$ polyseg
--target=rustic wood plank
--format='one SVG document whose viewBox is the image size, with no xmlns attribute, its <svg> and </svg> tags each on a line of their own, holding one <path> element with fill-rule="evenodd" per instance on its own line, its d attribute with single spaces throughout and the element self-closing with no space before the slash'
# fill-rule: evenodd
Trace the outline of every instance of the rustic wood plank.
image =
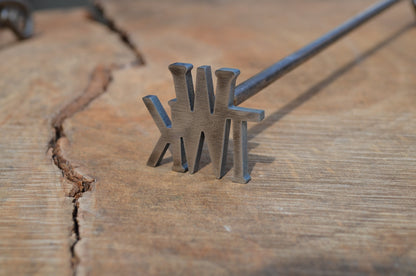
<svg viewBox="0 0 416 276">
<path fill-rule="evenodd" d="M 249 101 L 244 106 L 266 109 L 267 119 L 258 125 L 249 125 L 249 157 L 253 180 L 246 185 L 231 183 L 231 172 L 221 180 L 214 180 L 207 155 L 202 169 L 194 175 L 171 172 L 169 158 L 158 168 L 147 168 L 145 163 L 159 134 L 139 97 L 149 94 L 157 94 L 164 104 L 175 95 L 167 64 L 177 61 L 192 62 L 196 66 L 210 64 L 214 70 L 223 66 L 240 68 L 242 80 L 303 45 L 368 5 L 373 1 L 296 1 L 225 2 L 183 1 L 102 1 L 107 13 L 138 42 L 147 62 L 145 67 L 117 71 L 108 92 L 93 103 L 88 109 L 66 121 L 64 127 L 71 144 L 66 150 L 70 159 L 78 163 L 98 180 L 94 189 L 80 199 L 79 218 L 82 239 L 75 249 L 81 258 L 79 272 L 92 275 L 109 274 L 189 274 L 193 275 L 218 274 L 302 274 L 307 275 L 414 274 L 416 259 L 416 123 L 414 70 L 416 61 L 412 50 L 416 48 L 413 12 L 404 4 L 399 5 L 328 50 Z"/>
<path fill-rule="evenodd" d="M 174 61 L 192 62 L 196 66 L 210 64 L 214 70 L 224 66 L 241 68 L 243 80 L 323 33 L 372 2 L 366 1 L 237 1 L 104 1 L 100 2 L 107 16 L 113 19 L 145 55 L 146 65 L 139 67 L 123 66 L 138 58 L 126 50 L 116 36 L 94 23 L 86 21 L 82 11 L 42 13 L 37 17 L 39 36 L 22 44 L 1 46 L 0 57 L 9 61 L 7 68 L 0 67 L 0 109 L 1 146 L 0 159 L 0 274 L 146 274 L 259 274 L 354 275 L 367 273 L 411 275 L 415 273 L 416 251 L 416 105 L 414 71 L 416 60 L 412 52 L 416 45 L 412 11 L 403 3 L 345 39 L 249 101 L 243 106 L 266 109 L 266 121 L 256 125 L 249 125 L 249 156 L 252 181 L 246 185 L 231 183 L 231 171 L 221 180 L 214 179 L 208 155 L 204 155 L 202 169 L 194 175 L 173 173 L 169 157 L 157 168 L 146 167 L 145 163 L 159 134 L 150 116 L 139 98 L 148 94 L 157 94 L 164 104 L 175 95 L 167 65 Z M 53 148 L 48 154 L 59 154 L 63 178 L 45 153 L 51 139 Z M 70 239 L 74 209 L 79 232 Z M 74 237 L 78 241 L 71 256 Z M 108 73 L 114 80 L 108 84 Z"/>
<path fill-rule="evenodd" d="M 71 275 L 75 272 L 73 266 L 76 256 L 71 255 L 71 248 L 76 239 L 74 232 L 73 199 L 68 194 L 73 185 L 62 177 L 62 172 L 53 163 L 49 143 L 55 135 L 51 120 L 58 114 L 60 109 L 82 92 L 88 82 L 88 77 L 97 64 L 124 64 L 131 61 L 134 57 L 120 42 L 117 36 L 113 35 L 104 27 L 87 19 L 84 9 L 69 11 L 52 11 L 37 13 L 35 17 L 37 35 L 33 38 L 23 42 L 14 42 L 6 32 L 2 33 L 2 38 L 9 38 L 11 42 L 0 46 L 0 57 L 2 61 L 0 87 L 0 155 L 0 275 Z"/>
</svg>

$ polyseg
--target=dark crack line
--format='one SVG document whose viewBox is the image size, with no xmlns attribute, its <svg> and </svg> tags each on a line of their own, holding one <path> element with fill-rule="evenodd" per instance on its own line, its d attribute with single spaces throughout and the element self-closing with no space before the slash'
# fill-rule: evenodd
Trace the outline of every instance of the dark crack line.
<svg viewBox="0 0 416 276">
<path fill-rule="evenodd" d="M 102 94 L 106 92 L 109 85 L 112 79 L 112 73 L 111 69 L 104 66 L 97 66 L 92 73 L 90 80 L 84 92 L 63 108 L 52 121 L 52 126 L 55 131 L 54 137 L 50 140 L 48 148 L 52 150 L 52 158 L 55 164 L 61 171 L 64 178 L 72 183 L 73 187 L 67 196 L 73 198 L 72 202 L 73 206 L 72 219 L 73 223 L 72 232 L 74 239 L 70 246 L 71 258 L 71 267 L 74 275 L 77 275 L 77 269 L 80 259 L 77 255 L 75 249 L 77 243 L 81 240 L 80 227 L 78 219 L 79 203 L 79 198 L 82 197 L 82 194 L 90 190 L 95 180 L 83 175 L 76 170 L 68 159 L 64 155 L 62 147 L 62 143 L 66 137 L 64 132 L 63 125 L 64 121 L 85 108 L 94 100 Z"/>
<path fill-rule="evenodd" d="M 110 17 L 105 11 L 104 7 L 102 5 L 99 1 L 94 1 L 91 5 L 89 11 L 90 18 L 104 25 L 111 31 L 117 34 L 124 45 L 131 51 L 132 51 L 136 59 L 134 63 L 136 65 L 145 65 L 145 60 L 143 55 L 136 45 L 132 40 L 126 31 L 121 28 L 116 24 L 115 20 Z"/>
<path fill-rule="evenodd" d="M 72 202 L 73 206 L 72 219 L 73 224 L 72 233 L 74 240 L 70 245 L 71 259 L 71 266 L 74 276 L 77 275 L 78 266 L 81 260 L 77 254 L 75 248 L 78 243 L 81 239 L 80 227 L 78 219 L 79 209 L 79 199 L 83 193 L 90 191 L 95 180 L 78 172 L 64 155 L 62 144 L 66 137 L 63 126 L 64 121 L 85 108 L 95 99 L 107 91 L 108 86 L 112 80 L 112 74 L 114 70 L 122 69 L 126 65 L 106 67 L 98 65 L 93 71 L 87 87 L 83 93 L 72 101 L 62 109 L 52 121 L 52 126 L 55 132 L 54 137 L 50 140 L 48 148 L 52 150 L 52 158 L 55 164 L 61 171 L 64 178 L 72 183 L 73 187 L 67 196 L 73 198 Z M 90 10 L 90 18 L 104 25 L 110 30 L 118 35 L 121 42 L 133 53 L 135 60 L 129 64 L 137 67 L 145 64 L 144 57 L 136 45 L 131 39 L 127 32 L 123 30 L 105 13 L 104 8 L 98 1 L 95 1 Z"/>
<path fill-rule="evenodd" d="M 80 240 L 81 240 L 79 223 L 78 221 L 78 217 L 79 203 L 77 198 L 74 198 L 72 202 L 73 204 L 72 221 L 73 219 L 73 230 L 72 230 L 75 236 L 75 238 L 74 242 L 70 245 L 71 259 L 71 266 L 73 273 L 74 276 L 77 274 L 77 267 L 80 262 L 80 258 L 77 255 L 75 251 L 75 247 Z"/>
</svg>

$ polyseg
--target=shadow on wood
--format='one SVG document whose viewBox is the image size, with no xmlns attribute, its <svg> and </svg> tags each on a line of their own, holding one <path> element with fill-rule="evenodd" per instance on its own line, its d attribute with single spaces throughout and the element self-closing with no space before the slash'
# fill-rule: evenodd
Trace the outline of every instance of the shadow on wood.
<svg viewBox="0 0 416 276">
<path fill-rule="evenodd" d="M 396 32 L 370 49 L 360 55 L 355 59 L 340 68 L 323 80 L 319 82 L 287 104 L 280 109 L 268 116 L 261 122 L 249 129 L 248 134 L 249 141 L 268 128 L 273 126 L 277 122 L 303 104 L 319 93 L 346 73 L 380 50 L 412 28 L 416 26 L 415 22 L 411 23 L 406 25 Z M 250 146 L 247 150 L 251 150 Z"/>
</svg>

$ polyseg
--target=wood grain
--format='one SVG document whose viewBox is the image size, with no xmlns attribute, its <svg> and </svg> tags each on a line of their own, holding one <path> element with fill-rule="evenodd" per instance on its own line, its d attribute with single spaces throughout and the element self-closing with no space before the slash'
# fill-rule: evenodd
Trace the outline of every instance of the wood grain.
<svg viewBox="0 0 416 276">
<path fill-rule="evenodd" d="M 416 88 L 415 68 L 416 29 L 413 12 L 405 3 L 398 5 L 330 48 L 245 103 L 246 107 L 266 109 L 266 119 L 260 124 L 249 124 L 249 163 L 252 179 L 247 185 L 233 183 L 231 171 L 221 180 L 216 180 L 205 148 L 200 171 L 193 175 L 171 172 L 172 160 L 168 156 L 158 168 L 147 167 L 146 162 L 159 134 L 140 97 L 150 94 L 158 95 L 164 105 L 174 96 L 173 83 L 167 67 L 172 62 L 190 62 L 196 66 L 211 65 L 213 70 L 223 67 L 240 68 L 238 83 L 309 42 L 372 3 L 368 0 L 335 1 L 315 0 L 206 1 L 168 0 L 151 1 L 103 0 L 97 4 L 116 27 L 109 29 L 87 20 L 82 10 L 41 12 L 36 18 L 38 34 L 34 39 L 16 44 L 0 44 L 0 58 L 8 61 L 7 66 L 0 66 L 0 142 L 0 274 L 79 275 L 253 275 L 412 275 L 416 273 Z M 145 66 L 130 66 L 140 53 L 146 62 Z M 127 35 L 134 50 L 119 40 L 121 34 Z M 58 170 L 53 161 L 54 155 L 62 158 Z M 232 160 L 228 160 L 227 168 L 232 170 Z"/>
<path fill-rule="evenodd" d="M 37 34 L 34 38 L 23 42 L 12 42 L 0 48 L 0 57 L 2 61 L 0 87 L 0 256 L 0 275 L 73 275 L 71 247 L 75 241 L 72 198 L 68 194 L 72 187 L 72 183 L 66 181 L 61 172 L 53 163 L 51 151 L 48 152 L 49 142 L 55 136 L 52 120 L 65 105 L 81 94 L 88 81 L 88 76 L 97 64 L 127 63 L 135 57 L 123 48 L 116 35 L 111 35 L 106 28 L 87 19 L 83 10 L 51 11 L 35 14 Z"/>
<path fill-rule="evenodd" d="M 82 239 L 75 249 L 81 260 L 78 271 L 82 274 L 209 275 L 249 274 L 344 275 L 379 274 L 410 275 L 415 273 L 416 246 L 416 127 L 414 66 L 416 61 L 412 51 L 416 46 L 414 38 L 416 32 L 412 11 L 404 4 L 399 5 L 345 39 L 249 101 L 243 106 L 266 109 L 266 120 L 249 128 L 249 158 L 252 180 L 246 185 L 232 183 L 230 172 L 221 181 L 214 178 L 208 158 L 205 154 L 202 169 L 193 175 L 172 172 L 170 157 L 158 168 L 145 167 L 146 161 L 159 134 L 140 98 L 148 94 L 158 95 L 164 104 L 174 96 L 172 80 L 167 69 L 168 64 L 176 61 L 213 66 L 213 70 L 223 67 L 241 68 L 241 81 L 302 46 L 365 7 L 373 1 L 297 1 L 217 1 L 213 2 L 169 1 L 102 1 L 103 8 L 136 40 L 147 62 L 146 66 L 117 71 L 107 93 L 95 101 L 84 111 L 66 121 L 63 126 L 72 145 L 67 150 L 70 159 L 80 163 L 98 180 L 92 191 L 80 197 L 79 218 Z"/>
</svg>

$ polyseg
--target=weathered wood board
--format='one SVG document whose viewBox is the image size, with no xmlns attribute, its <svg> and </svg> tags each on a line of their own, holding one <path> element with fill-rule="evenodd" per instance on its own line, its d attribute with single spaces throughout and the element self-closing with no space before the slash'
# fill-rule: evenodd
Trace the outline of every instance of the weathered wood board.
<svg viewBox="0 0 416 276">
<path fill-rule="evenodd" d="M 159 134 L 140 98 L 148 94 L 158 95 L 164 104 L 175 95 L 167 64 L 178 61 L 213 66 L 213 70 L 223 67 L 241 68 L 241 81 L 303 45 L 368 5 L 372 1 L 325 1 L 199 2 L 103 1 L 105 9 L 138 43 L 147 62 L 146 66 L 117 72 L 107 93 L 93 103 L 88 109 L 68 120 L 64 126 L 71 144 L 68 156 L 82 164 L 97 180 L 95 188 L 80 199 L 81 240 L 76 249 L 81 259 L 79 270 L 95 275 L 120 271 L 127 274 L 341 274 L 375 273 L 408 274 L 415 273 L 416 211 L 415 90 L 414 65 L 416 60 L 412 52 L 416 45 L 413 13 L 405 4 L 399 5 L 317 57 L 243 105 L 249 107 L 266 109 L 267 118 L 263 123 L 249 126 L 249 157 L 253 180 L 247 185 L 231 183 L 231 171 L 221 180 L 214 179 L 209 163 L 194 175 L 173 173 L 169 159 L 159 168 L 149 168 L 144 165 Z"/>
<path fill-rule="evenodd" d="M 67 196 L 73 185 L 63 182 L 62 174 L 52 161 L 49 143 L 55 135 L 51 122 L 63 107 L 84 90 L 89 80 L 89 76 L 97 64 L 127 63 L 133 59 L 133 55 L 122 46 L 116 35 L 110 34 L 106 28 L 86 18 L 84 10 L 52 11 L 39 13 L 35 16 L 37 33 L 34 38 L 23 42 L 17 42 L 4 30 L 1 37 L 10 39 L 10 43 L 4 44 L 0 50 L 0 58 L 2 62 L 0 69 L 0 246 L 0 275 L 73 275 L 71 247 L 75 240 L 73 232 L 73 199 Z"/>
<path fill-rule="evenodd" d="M 111 67 L 112 83 L 93 77 L 88 86 L 88 75 L 98 63 L 128 64 L 132 58 L 117 38 L 91 22 L 78 21 L 92 29 L 82 28 L 78 35 L 62 34 L 61 43 L 73 42 L 81 59 L 76 62 L 62 56 L 51 36 L 51 49 L 37 55 L 39 63 L 51 54 L 64 59 L 63 65 L 40 68 L 51 75 L 52 68 L 62 70 L 63 79 L 47 78 L 57 89 L 47 89 L 39 100 L 18 111 L 19 100 L 7 105 L 6 114 L 19 114 L 24 122 L 38 130 L 23 136 L 37 135 L 34 144 L 45 150 L 50 137 L 51 125 L 59 111 L 81 91 L 104 93 L 79 112 L 73 112 L 58 124 L 66 136 L 59 139 L 59 153 L 71 166 L 77 176 L 75 182 L 84 177 L 88 187 L 71 192 L 77 198 L 76 217 L 79 232 L 73 253 L 78 262 L 73 263 L 72 272 L 81 275 L 200 275 L 258 274 L 346 275 L 377 274 L 411 275 L 416 273 L 416 89 L 415 67 L 416 29 L 413 12 L 407 4 L 400 4 L 352 34 L 248 101 L 243 106 L 266 109 L 266 119 L 260 124 L 249 124 L 249 163 L 252 179 L 247 185 L 232 183 L 232 160 L 228 164 L 230 170 L 222 180 L 215 179 L 206 149 L 201 170 L 193 175 L 173 172 L 171 158 L 167 157 L 159 168 L 145 166 L 159 133 L 140 98 L 149 94 L 158 95 L 165 107 L 175 93 L 167 66 L 174 62 L 191 62 L 194 66 L 211 65 L 213 70 L 223 67 L 240 68 L 240 82 L 317 37 L 372 3 L 374 1 L 302 1 L 113 1 L 100 1 L 105 14 L 137 44 L 146 62 L 144 66 Z M 73 221 L 71 203 L 61 207 L 52 204 L 42 208 L 51 212 L 68 214 L 48 221 L 63 235 L 54 239 L 62 245 L 62 255 L 46 252 L 67 265 L 60 272 L 70 270 L 70 231 Z M 52 163 L 47 167 L 47 156 L 37 153 L 53 176 L 37 188 L 52 199 L 65 202 L 65 190 Z M 11 251 L 11 245 L 20 239 L 16 234 L 0 258 L 8 272 L 13 272 L 12 263 L 40 263 L 19 251 Z M 1 215 L 0 222 L 8 226 L 0 231 L 1 241 L 13 229 L 29 229 L 32 225 L 6 224 L 11 218 Z M 26 187 L 25 175 L 14 172 L 1 178 L 5 184 L 11 179 Z M 56 17 L 53 30 L 73 24 Z M 44 217 L 37 211 L 33 221 L 43 225 L 35 231 L 43 231 Z M 30 85 L 20 84 L 19 97 L 26 97 Z M 24 205 L 1 205 L 10 212 L 23 209 Z M 33 235 L 28 248 L 35 252 L 38 239 Z M 22 159 L 8 157 L 2 168 Z M 15 127 L 10 119 L 3 120 L 9 128 Z M 53 263 L 42 262 L 52 272 Z M 45 22 L 55 15 L 44 13 Z M 18 47 L 30 47 L 38 39 Z M 0 56 L 16 49 L 0 50 Z M 3 141 L 16 140 L 16 133 Z M 9 197 L 23 195 L 14 190 Z M 107 47 L 101 53 L 93 47 Z M 35 167 L 29 167 L 28 172 L 40 171 Z M 90 46 L 81 48 L 77 40 Z M 31 69 L 27 76 L 37 76 Z M 24 200 L 38 200 L 27 195 Z"/>
</svg>

